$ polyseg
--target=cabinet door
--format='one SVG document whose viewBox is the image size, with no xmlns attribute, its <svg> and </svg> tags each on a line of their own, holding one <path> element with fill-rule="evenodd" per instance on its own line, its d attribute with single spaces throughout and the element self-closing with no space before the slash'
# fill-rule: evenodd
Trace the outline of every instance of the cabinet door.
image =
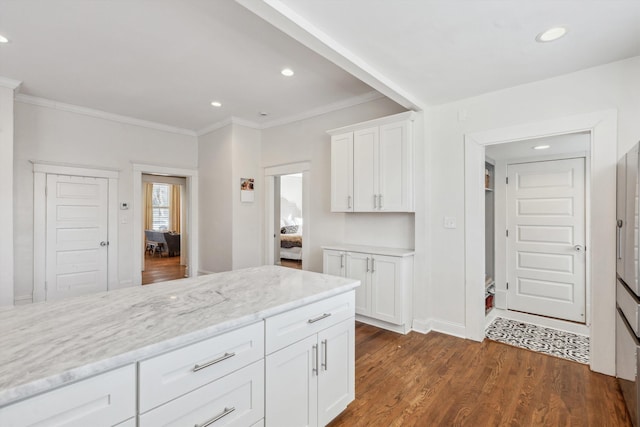
<svg viewBox="0 0 640 427">
<path fill-rule="evenodd" d="M 345 276 L 345 253 L 341 251 L 331 250 L 323 250 L 323 273 L 326 274 L 343 277 Z"/>
<path fill-rule="evenodd" d="M 379 165 L 379 179 L 377 208 L 381 211 L 413 211 L 412 188 L 412 159 L 410 153 L 410 129 L 408 121 L 380 126 L 378 163 Z"/>
<path fill-rule="evenodd" d="M 377 201 L 376 197 L 378 185 L 378 127 L 365 129 L 354 132 L 353 145 L 353 186 L 354 212 L 371 212 L 377 210 Z"/>
<path fill-rule="evenodd" d="M 402 305 L 403 300 L 402 277 L 402 258 L 377 255 L 372 255 L 371 278 L 371 292 L 372 296 L 371 313 L 371 317 L 391 323 L 396 324 L 403 324 Z"/>
<path fill-rule="evenodd" d="M 297 342 L 266 357 L 266 389 L 265 422 L 267 427 L 293 426 L 298 427 L 317 425 L 318 393 L 318 377 L 317 370 L 319 366 L 317 340 L 317 335 L 313 334 L 312 336 Z"/>
<path fill-rule="evenodd" d="M 624 278 L 624 258 L 626 219 L 626 155 L 617 163 L 617 195 L 616 193 L 617 205 L 616 211 L 617 219 L 617 245 L 616 254 L 617 266 L 616 270 L 619 275 Z"/>
<path fill-rule="evenodd" d="M 625 233 L 625 253 L 624 274 L 623 278 L 626 283 L 636 294 L 639 292 L 638 281 L 638 269 L 639 241 L 638 227 L 639 229 L 638 214 L 639 189 L 638 186 L 638 163 L 639 159 L 637 147 L 633 150 L 628 152 L 626 156 L 626 210 Z"/>
<path fill-rule="evenodd" d="M 353 211 L 353 133 L 350 132 L 345 134 L 331 136 L 331 212 L 349 212 Z"/>
<path fill-rule="evenodd" d="M 351 318 L 320 332 L 318 336 L 320 365 L 318 379 L 318 425 L 324 426 L 344 410 L 355 397 L 355 375 L 354 330 L 355 320 Z"/>
<path fill-rule="evenodd" d="M 359 253 L 347 253 L 346 270 L 346 277 L 354 279 L 360 280 L 361 285 L 355 289 L 355 309 L 356 313 L 369 316 L 371 313 L 371 307 L 370 272 L 371 255 Z"/>
</svg>

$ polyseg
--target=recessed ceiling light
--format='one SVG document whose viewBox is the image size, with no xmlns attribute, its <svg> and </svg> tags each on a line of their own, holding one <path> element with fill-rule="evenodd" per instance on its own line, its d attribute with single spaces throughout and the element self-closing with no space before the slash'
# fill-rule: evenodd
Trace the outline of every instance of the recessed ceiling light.
<svg viewBox="0 0 640 427">
<path fill-rule="evenodd" d="M 222 105 L 222 103 L 218 101 L 215 101 L 211 102 L 211 105 L 215 107 L 221 107 Z"/>
<path fill-rule="evenodd" d="M 548 42 L 556 40 L 562 37 L 567 33 L 567 29 L 563 27 L 553 27 L 541 33 L 536 36 L 536 41 L 541 42 Z"/>
<path fill-rule="evenodd" d="M 2 35 L 0 35 L 0 43 L 7 43 L 10 41 L 7 38 Z"/>
<path fill-rule="evenodd" d="M 540 145 L 532 147 L 532 149 L 537 150 L 542 150 L 550 148 L 550 145 Z"/>
<path fill-rule="evenodd" d="M 293 70 L 289 68 L 286 68 L 281 71 L 281 75 L 289 77 L 294 75 L 294 71 Z"/>
</svg>

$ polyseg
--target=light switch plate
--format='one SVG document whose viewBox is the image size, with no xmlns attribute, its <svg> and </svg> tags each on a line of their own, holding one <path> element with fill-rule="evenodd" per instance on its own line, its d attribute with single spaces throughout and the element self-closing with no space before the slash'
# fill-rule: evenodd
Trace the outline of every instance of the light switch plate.
<svg viewBox="0 0 640 427">
<path fill-rule="evenodd" d="M 456 219 L 455 217 L 444 217 L 444 222 L 443 224 L 444 228 L 449 229 L 453 229 L 457 228 Z"/>
</svg>

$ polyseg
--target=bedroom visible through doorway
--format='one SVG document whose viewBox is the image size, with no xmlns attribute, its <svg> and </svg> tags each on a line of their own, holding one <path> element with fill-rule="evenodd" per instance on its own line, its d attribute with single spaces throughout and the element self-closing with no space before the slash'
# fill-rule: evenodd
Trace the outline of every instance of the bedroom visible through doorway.
<svg viewBox="0 0 640 427">
<path fill-rule="evenodd" d="M 302 200 L 303 190 L 303 177 L 302 173 L 276 176 L 276 210 L 280 214 L 275 216 L 279 222 L 278 224 L 279 234 L 276 239 L 279 243 L 276 247 L 277 254 L 276 259 L 280 259 L 280 265 L 291 268 L 302 269 L 302 250 L 303 242 L 302 238 L 303 230 Z"/>
</svg>

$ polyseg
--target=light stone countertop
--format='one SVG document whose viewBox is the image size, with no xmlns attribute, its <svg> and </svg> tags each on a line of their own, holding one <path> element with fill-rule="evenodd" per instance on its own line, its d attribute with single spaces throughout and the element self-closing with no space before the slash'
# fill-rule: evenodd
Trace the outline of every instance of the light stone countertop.
<svg viewBox="0 0 640 427">
<path fill-rule="evenodd" d="M 284 311 L 349 291 L 359 285 L 359 281 L 275 266 L 265 266 L 154 284 L 149 286 L 128 288 L 52 302 L 39 303 L 18 307 L 0 312 L 0 406 L 85 378 L 153 356 L 255 322 Z"/>
<path fill-rule="evenodd" d="M 322 248 L 325 249 L 335 250 L 351 252 L 366 253 L 383 255 L 401 257 L 413 256 L 415 253 L 415 249 L 395 248 L 361 245 L 345 244 L 331 244 L 329 245 L 323 245 Z"/>
</svg>

